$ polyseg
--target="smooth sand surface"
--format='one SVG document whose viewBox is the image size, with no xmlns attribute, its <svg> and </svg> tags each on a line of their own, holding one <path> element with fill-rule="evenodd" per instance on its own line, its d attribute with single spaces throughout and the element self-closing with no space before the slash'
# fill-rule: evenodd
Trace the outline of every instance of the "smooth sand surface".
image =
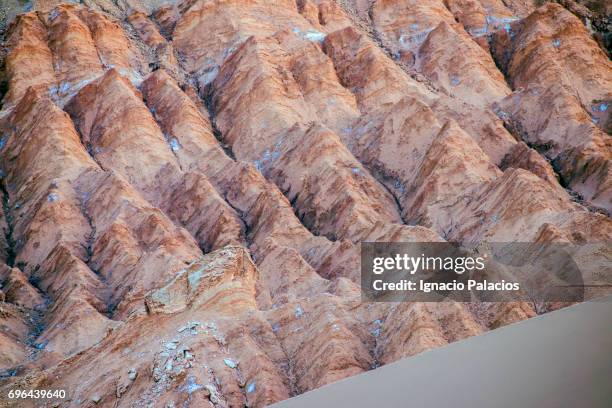
<svg viewBox="0 0 612 408">
<path fill-rule="evenodd" d="M 276 408 L 324 407 L 431 408 L 455 407 L 465 408 L 612 408 L 612 296 L 599 300 L 576 305 L 499 329 L 414 356 L 360 375 L 343 380 L 291 399 L 272 405 Z"/>
</svg>

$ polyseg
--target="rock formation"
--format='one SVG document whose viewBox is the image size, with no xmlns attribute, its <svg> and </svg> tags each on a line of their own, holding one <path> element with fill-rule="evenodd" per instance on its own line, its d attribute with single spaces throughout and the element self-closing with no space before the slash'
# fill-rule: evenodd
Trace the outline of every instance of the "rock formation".
<svg viewBox="0 0 612 408">
<path fill-rule="evenodd" d="M 65 389 L 68 397 L 53 406 L 158 407 L 261 407 L 402 358 L 533 316 L 538 311 L 529 303 L 371 303 L 362 301 L 359 283 L 360 243 L 368 241 L 411 242 L 526 242 L 609 243 L 612 232 L 612 155 L 611 144 L 612 63 L 576 10 L 550 2 L 479 0 L 308 0 L 290 1 L 248 0 L 84 0 L 79 3 L 36 0 L 12 20 L 4 32 L 0 129 L 1 228 L 0 241 L 0 394 L 12 389 Z M 0 406 L 35 406 L 36 401 L 5 400 Z M 593 252 L 604 264 L 609 253 Z"/>
</svg>

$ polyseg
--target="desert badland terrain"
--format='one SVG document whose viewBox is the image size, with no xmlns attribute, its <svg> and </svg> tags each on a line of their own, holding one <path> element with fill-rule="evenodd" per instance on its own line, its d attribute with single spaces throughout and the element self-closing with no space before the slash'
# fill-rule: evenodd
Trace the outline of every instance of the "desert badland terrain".
<svg viewBox="0 0 612 408">
<path fill-rule="evenodd" d="M 74 2 L 4 0 L 3 96 L 0 114 L 0 169 L 2 203 L 0 219 L 0 391 L 3 397 L 11 389 L 65 389 L 68 396 L 54 407 L 261 407 L 402 358 L 535 315 L 529 303 L 363 303 L 359 285 L 359 243 L 364 241 L 541 242 L 610 242 L 612 235 L 612 118 L 612 64 L 609 57 L 610 5 L 603 2 L 504 0 L 87 0 Z M 1 406 L 48 405 L 53 402 L 2 400 Z"/>
</svg>

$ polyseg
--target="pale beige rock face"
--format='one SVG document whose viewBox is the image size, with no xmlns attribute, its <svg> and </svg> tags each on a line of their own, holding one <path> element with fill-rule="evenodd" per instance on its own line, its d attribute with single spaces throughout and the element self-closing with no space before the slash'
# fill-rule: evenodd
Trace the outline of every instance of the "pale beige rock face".
<svg viewBox="0 0 612 408">
<path fill-rule="evenodd" d="M 610 242 L 610 115 L 612 99 L 612 66 L 581 20 L 557 4 L 536 8 L 530 1 L 464 0 L 397 1 L 269 0 L 84 0 L 81 5 L 36 0 L 31 11 L 16 18 L 6 33 L 3 76 L 9 85 L 0 109 L 0 229 L 0 393 L 16 388 L 66 389 L 70 398 L 59 406 L 150 407 L 262 407 L 363 371 L 536 315 L 530 304 L 368 303 L 361 301 L 359 244 L 364 241 L 456 241 Z M 605 262 L 605 252 L 585 254 Z"/>
</svg>

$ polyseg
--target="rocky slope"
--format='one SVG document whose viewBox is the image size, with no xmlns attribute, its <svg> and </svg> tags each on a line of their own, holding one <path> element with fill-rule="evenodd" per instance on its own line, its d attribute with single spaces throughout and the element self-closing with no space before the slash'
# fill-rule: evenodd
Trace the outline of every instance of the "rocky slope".
<svg viewBox="0 0 612 408">
<path fill-rule="evenodd" d="M 585 23 L 558 3 L 536 5 L 529 1 L 265 0 L 84 0 L 77 4 L 38 0 L 13 20 L 4 35 L 6 92 L 0 113 L 0 172 L 3 202 L 0 218 L 0 393 L 13 389 L 65 389 L 69 397 L 55 406 L 162 407 L 261 407 L 401 358 L 535 315 L 531 304 L 362 303 L 359 285 L 359 243 L 363 241 L 446 241 L 610 242 L 612 231 L 612 157 L 611 144 L 612 63 Z M 23 406 L 35 402 L 5 400 L 0 405 Z"/>
</svg>

